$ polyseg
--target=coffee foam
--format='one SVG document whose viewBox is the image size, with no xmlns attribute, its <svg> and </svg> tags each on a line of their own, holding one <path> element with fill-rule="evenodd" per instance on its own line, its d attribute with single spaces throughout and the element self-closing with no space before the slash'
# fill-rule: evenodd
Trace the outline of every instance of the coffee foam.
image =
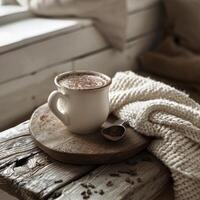
<svg viewBox="0 0 200 200">
<path fill-rule="evenodd" d="M 93 74 L 83 74 L 79 73 L 81 74 L 69 74 L 64 77 L 63 77 L 59 80 L 59 84 L 64 87 L 71 89 L 77 89 L 81 90 L 88 89 L 92 89 L 99 88 L 105 86 L 108 82 L 108 80 L 106 78 L 99 75 Z"/>
</svg>

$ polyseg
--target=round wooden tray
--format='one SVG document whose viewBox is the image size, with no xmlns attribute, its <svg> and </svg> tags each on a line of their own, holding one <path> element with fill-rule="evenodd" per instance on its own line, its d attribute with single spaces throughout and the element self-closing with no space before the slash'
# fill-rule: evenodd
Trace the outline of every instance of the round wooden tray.
<svg viewBox="0 0 200 200">
<path fill-rule="evenodd" d="M 58 119 L 55 116 L 48 108 L 47 103 L 37 109 L 33 114 L 31 118 L 30 125 L 30 131 L 37 145 L 45 152 L 51 157 L 55 159 L 66 163 L 79 164 L 95 164 L 112 163 L 116 162 L 121 161 L 128 158 L 144 148 L 147 144 L 147 140 L 135 132 L 132 128 L 128 127 L 127 130 L 126 137 L 122 140 L 118 142 L 112 142 L 108 141 L 101 136 L 100 131 L 86 135 L 81 135 L 75 134 L 70 132 L 64 124 Z M 111 122 L 114 118 L 109 117 Z"/>
</svg>

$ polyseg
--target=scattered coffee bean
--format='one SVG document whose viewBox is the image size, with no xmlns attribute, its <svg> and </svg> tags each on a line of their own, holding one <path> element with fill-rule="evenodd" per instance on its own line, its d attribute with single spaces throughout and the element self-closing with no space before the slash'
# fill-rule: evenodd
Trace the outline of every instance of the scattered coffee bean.
<svg viewBox="0 0 200 200">
<path fill-rule="evenodd" d="M 131 179 L 128 177 L 124 180 L 128 183 L 131 183 Z"/>
<path fill-rule="evenodd" d="M 128 183 L 134 185 L 134 181 L 132 180 L 128 177 L 124 180 Z"/>
<path fill-rule="evenodd" d="M 81 194 L 82 196 L 85 195 L 86 195 L 86 191 L 83 191 Z"/>
<path fill-rule="evenodd" d="M 87 189 L 87 194 L 90 195 L 92 194 L 92 191 L 89 189 Z"/>
<path fill-rule="evenodd" d="M 112 181 L 108 181 L 106 184 L 107 187 L 112 187 L 113 186 L 113 182 Z"/>
<path fill-rule="evenodd" d="M 84 194 L 83 199 L 89 199 L 91 197 L 89 195 L 85 195 Z"/>
<path fill-rule="evenodd" d="M 85 188 L 88 188 L 88 185 L 85 183 L 81 183 L 81 186 Z"/>
<path fill-rule="evenodd" d="M 89 187 L 93 189 L 96 188 L 95 185 L 94 185 L 90 183 L 89 182 L 88 187 Z"/>
<path fill-rule="evenodd" d="M 109 175 L 112 177 L 120 177 L 120 174 L 118 173 L 110 173 Z"/>
<path fill-rule="evenodd" d="M 61 179 L 59 180 L 55 180 L 54 183 L 62 183 L 64 181 Z"/>
<path fill-rule="evenodd" d="M 99 193 L 100 195 L 104 195 L 104 191 L 102 190 L 100 190 Z"/>
<path fill-rule="evenodd" d="M 94 193 L 98 193 L 95 189 Z"/>
</svg>

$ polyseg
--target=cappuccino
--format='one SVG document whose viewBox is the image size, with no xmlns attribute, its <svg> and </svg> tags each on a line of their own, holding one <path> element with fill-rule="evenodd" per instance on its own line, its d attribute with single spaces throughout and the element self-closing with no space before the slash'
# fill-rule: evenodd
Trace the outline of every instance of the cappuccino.
<svg viewBox="0 0 200 200">
<path fill-rule="evenodd" d="M 69 71 L 56 76 L 54 81 L 58 89 L 54 91 L 49 95 L 48 102 L 49 107 L 54 114 L 66 125 L 71 132 L 78 133 L 82 134 L 93 133 L 100 127 L 107 118 L 109 114 L 109 86 L 112 82 L 110 77 L 101 73 L 92 71 Z"/>
<path fill-rule="evenodd" d="M 106 85 L 107 83 L 107 82 L 103 77 L 93 74 L 70 74 L 68 75 L 64 77 L 63 76 L 61 80 L 59 80 L 59 84 L 64 87 L 71 89 L 76 89 L 80 90 L 89 89 L 93 89 L 100 88 Z"/>
</svg>

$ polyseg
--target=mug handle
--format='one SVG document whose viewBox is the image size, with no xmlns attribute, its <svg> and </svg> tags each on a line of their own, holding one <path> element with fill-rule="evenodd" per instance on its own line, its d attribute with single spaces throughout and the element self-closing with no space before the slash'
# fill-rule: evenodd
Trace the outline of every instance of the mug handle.
<svg viewBox="0 0 200 200">
<path fill-rule="evenodd" d="M 48 105 L 50 109 L 56 116 L 57 117 L 67 126 L 71 123 L 70 122 L 68 114 L 65 114 L 65 115 L 59 111 L 57 107 L 57 103 L 59 99 L 62 99 L 66 101 L 67 97 L 60 92 L 55 90 L 56 91 L 54 91 L 49 95 L 48 100 Z"/>
</svg>

